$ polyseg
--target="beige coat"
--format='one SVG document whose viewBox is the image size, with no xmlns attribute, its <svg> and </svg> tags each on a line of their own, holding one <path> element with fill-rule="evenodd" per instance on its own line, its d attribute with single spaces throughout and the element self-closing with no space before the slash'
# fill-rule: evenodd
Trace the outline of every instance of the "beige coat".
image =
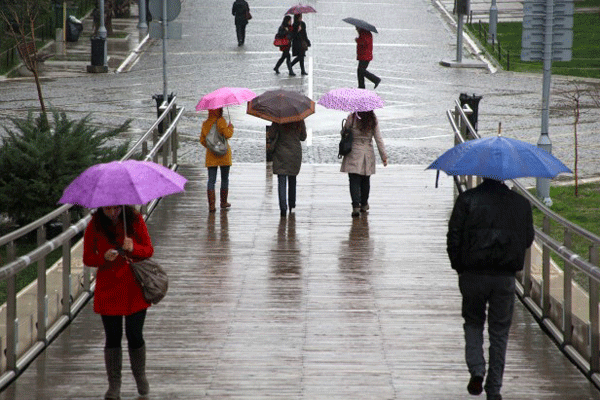
<svg viewBox="0 0 600 400">
<path fill-rule="evenodd" d="M 378 125 L 375 126 L 374 130 L 364 132 L 360 131 L 355 122 L 356 114 L 350 114 L 346 120 L 345 126 L 351 127 L 353 138 L 352 149 L 350 153 L 342 158 L 341 172 L 351 173 L 369 176 L 375 174 L 376 170 L 376 163 L 373 145 L 373 137 L 375 140 L 381 160 L 387 160 L 387 155 L 382 137 Z"/>
</svg>

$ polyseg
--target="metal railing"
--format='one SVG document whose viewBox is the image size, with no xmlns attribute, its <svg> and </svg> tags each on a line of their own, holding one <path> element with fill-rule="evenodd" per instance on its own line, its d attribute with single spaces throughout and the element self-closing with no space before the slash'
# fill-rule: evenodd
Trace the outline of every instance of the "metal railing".
<svg viewBox="0 0 600 400">
<path fill-rule="evenodd" d="M 0 392 L 26 368 L 71 321 L 92 296 L 95 286 L 90 268 L 80 265 L 81 269 L 75 277 L 73 273 L 72 251 L 81 247 L 81 240 L 75 245 L 71 245 L 71 239 L 83 232 L 91 218 L 90 213 L 71 225 L 71 205 L 64 205 L 34 222 L 0 238 L 0 249 L 6 248 L 7 257 L 6 264 L 0 268 L 0 281 L 7 281 L 7 301 L 0 309 L 0 381 Z M 170 103 L 163 103 L 160 109 L 161 115 L 145 134 L 139 139 L 121 160 L 129 159 L 141 154 L 139 158 L 156 162 L 173 169 L 177 169 L 177 154 L 178 144 L 177 125 L 184 111 L 184 107 L 177 109 L 175 96 Z M 25 299 L 21 300 L 16 289 L 16 275 L 33 263 L 37 263 L 37 282 L 36 305 L 28 305 Z M 49 286 L 47 280 L 48 272 L 56 268 L 46 269 L 46 257 L 54 250 L 62 247 L 62 259 L 55 264 L 57 270 L 61 267 L 59 282 Z M 37 248 L 17 258 L 17 240 L 33 232 L 37 233 Z M 46 225 L 54 221 L 62 222 L 63 232 L 51 240 L 46 240 Z M 142 206 L 142 213 L 147 217 L 158 203 L 159 199 Z M 28 306 L 35 315 L 23 313 L 23 309 Z M 163 134 L 159 136 L 159 127 L 162 123 L 166 128 Z M 56 294 L 56 302 L 49 298 L 49 291 Z M 25 317 L 25 321 L 19 321 L 20 317 Z"/>
<path fill-rule="evenodd" d="M 561 217 L 548 208 L 533 195 L 517 180 L 511 180 L 513 188 L 529 200 L 532 206 L 538 209 L 543 215 L 542 229 L 535 227 L 535 243 L 527 253 L 523 271 L 518 276 L 517 293 L 522 302 L 532 313 L 539 323 L 548 333 L 559 347 L 596 386 L 600 388 L 600 344 L 599 307 L 600 277 L 599 258 L 600 237 Z M 480 137 L 467 118 L 470 108 L 463 109 L 457 99 L 454 110 L 448 110 L 447 115 L 455 136 L 455 144 Z M 475 186 L 481 182 L 481 178 L 470 176 L 459 176 L 454 179 L 459 192 Z M 588 244 L 589 251 L 586 256 L 575 253 L 573 249 L 573 239 L 576 235 Z M 563 230 L 563 243 L 551 237 L 551 226 L 557 226 Z M 574 280 L 575 274 L 584 275 L 589 287 L 587 291 L 582 289 Z M 554 260 L 559 260 L 564 265 L 560 269 Z"/>
</svg>

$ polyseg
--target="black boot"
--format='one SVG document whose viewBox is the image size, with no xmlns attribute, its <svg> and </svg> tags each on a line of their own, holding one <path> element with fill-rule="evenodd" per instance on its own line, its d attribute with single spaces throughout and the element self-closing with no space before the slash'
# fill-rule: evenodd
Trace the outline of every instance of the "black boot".
<svg viewBox="0 0 600 400">
<path fill-rule="evenodd" d="M 286 63 L 288 68 L 288 71 L 290 76 L 294 76 L 297 75 L 293 72 L 292 65 L 292 64 L 289 58 L 288 58 Z"/>
<path fill-rule="evenodd" d="M 278 74 L 279 74 L 279 68 L 283 62 L 283 59 L 280 58 L 276 64 L 274 68 L 275 73 Z"/>
</svg>

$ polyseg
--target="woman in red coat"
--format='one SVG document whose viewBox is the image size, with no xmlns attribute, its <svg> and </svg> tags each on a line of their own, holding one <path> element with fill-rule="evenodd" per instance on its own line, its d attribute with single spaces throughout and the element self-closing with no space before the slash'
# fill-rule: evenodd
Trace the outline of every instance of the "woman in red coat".
<svg viewBox="0 0 600 400">
<path fill-rule="evenodd" d="M 123 331 L 123 317 L 125 317 L 125 328 L 132 371 L 137 385 L 140 400 L 148 399 L 149 386 L 145 373 L 146 350 L 143 335 L 143 327 L 147 308 L 151 305 L 144 299 L 142 291 L 134 277 L 126 257 L 136 261 L 151 257 L 153 253 L 153 248 L 144 219 L 132 206 L 111 206 L 98 208 L 87 227 L 84 236 L 84 244 L 83 261 L 86 266 L 97 268 L 94 304 L 94 311 L 101 315 L 106 337 L 104 353 L 109 385 L 109 388 L 105 395 L 106 400 L 120 400 L 122 357 L 121 343 Z"/>
<path fill-rule="evenodd" d="M 367 71 L 368 64 L 373 58 L 372 52 L 373 50 L 373 40 L 371 32 L 357 27 L 357 29 L 359 36 L 355 39 L 357 43 L 357 53 L 358 67 L 357 71 L 358 79 L 358 88 L 365 88 L 365 77 L 373 83 L 376 89 L 382 79 Z"/>
</svg>

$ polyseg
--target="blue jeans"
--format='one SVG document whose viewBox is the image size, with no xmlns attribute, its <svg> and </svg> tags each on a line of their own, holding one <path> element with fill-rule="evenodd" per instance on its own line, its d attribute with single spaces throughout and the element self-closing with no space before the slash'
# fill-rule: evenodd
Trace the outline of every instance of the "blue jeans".
<svg viewBox="0 0 600 400">
<path fill-rule="evenodd" d="M 471 376 L 485 377 L 486 367 L 483 346 L 484 325 L 486 318 L 486 304 L 488 308 L 489 360 L 488 372 L 484 388 L 488 395 L 499 394 L 502 383 L 509 332 L 512 320 L 515 298 L 515 276 L 474 274 L 466 272 L 459 275 L 459 286 L 463 298 L 462 305 L 462 315 L 464 319 L 465 348 L 466 362 Z"/>
<path fill-rule="evenodd" d="M 278 185 L 279 205 L 281 211 L 287 211 L 286 192 L 286 186 L 290 186 L 287 189 L 287 198 L 289 202 L 289 208 L 291 209 L 296 207 L 296 175 L 278 175 Z M 286 184 L 289 183 L 289 185 Z"/>
<path fill-rule="evenodd" d="M 215 190 L 215 187 L 217 175 L 217 171 L 219 167 L 208 167 L 208 181 L 207 190 Z M 230 166 L 221 166 L 221 190 L 227 190 L 229 185 L 229 176 Z"/>
</svg>

